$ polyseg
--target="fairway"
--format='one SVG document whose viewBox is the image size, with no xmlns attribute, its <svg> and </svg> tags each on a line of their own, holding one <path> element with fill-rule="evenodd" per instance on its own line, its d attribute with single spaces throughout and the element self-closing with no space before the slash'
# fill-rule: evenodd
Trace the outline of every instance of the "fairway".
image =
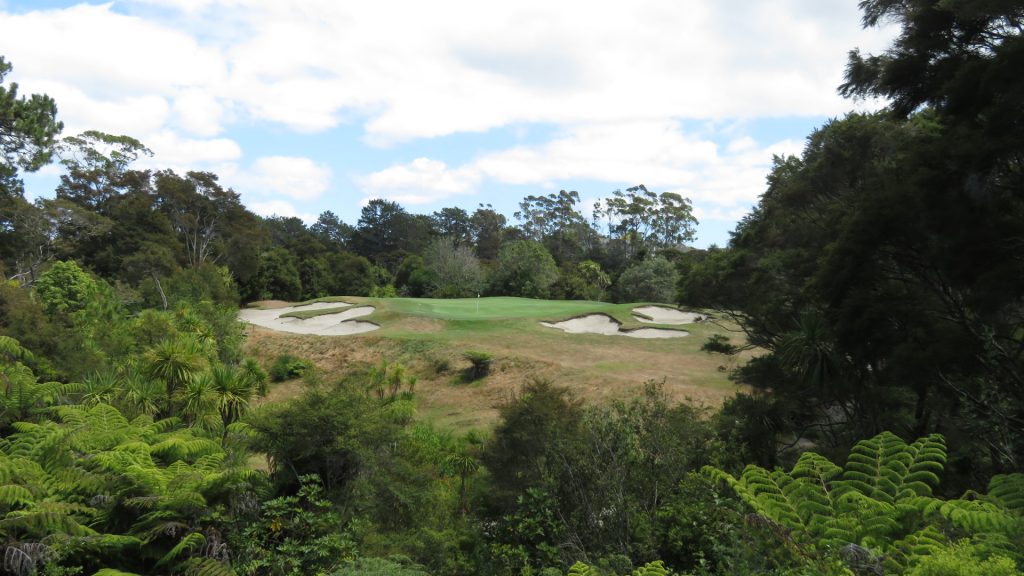
<svg viewBox="0 0 1024 576">
<path fill-rule="evenodd" d="M 497 408 L 531 378 L 542 378 L 570 388 L 576 396 L 588 402 L 606 402 L 635 395 L 647 381 L 661 382 L 670 399 L 716 405 L 737 389 L 727 376 L 729 369 L 745 359 L 705 353 L 699 347 L 713 334 L 724 334 L 738 344 L 743 340 L 726 324 L 712 320 L 682 325 L 663 325 L 633 316 L 633 309 L 656 303 L 609 304 L 605 302 L 540 300 L 510 297 L 449 299 L 333 297 L 299 304 L 283 315 L 297 322 L 340 313 L 355 307 L 373 307 L 373 312 L 359 319 L 380 326 L 375 331 L 345 336 L 321 336 L 279 332 L 255 326 L 249 329 L 248 351 L 268 365 L 278 354 L 289 353 L 314 361 L 326 381 L 357 374 L 382 361 L 403 364 L 418 380 L 416 387 L 421 417 L 453 429 L 487 428 L 497 419 Z M 583 317 L 592 314 L 606 315 L 621 325 L 622 335 L 568 333 L 540 324 Z M 462 355 L 469 350 L 485 352 L 494 356 L 493 372 L 482 381 L 467 383 L 460 376 L 469 363 Z M 679 331 L 682 338 L 656 340 L 622 337 L 626 332 L 650 328 Z M 268 401 L 286 399 L 302 388 L 293 381 L 273 388 Z"/>
</svg>

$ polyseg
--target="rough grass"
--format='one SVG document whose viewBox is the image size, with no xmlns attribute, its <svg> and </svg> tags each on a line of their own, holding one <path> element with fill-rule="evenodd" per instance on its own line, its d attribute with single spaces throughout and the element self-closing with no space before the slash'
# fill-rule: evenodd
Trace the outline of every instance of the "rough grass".
<svg viewBox="0 0 1024 576">
<path fill-rule="evenodd" d="M 267 363 L 286 352 L 314 361 L 324 380 L 336 380 L 381 361 L 401 362 L 418 378 L 417 391 L 421 417 L 458 430 L 489 427 L 497 418 L 497 408 L 531 378 L 545 378 L 571 389 L 585 401 L 602 402 L 634 395 L 649 380 L 663 381 L 670 398 L 715 405 L 737 390 L 726 374 L 739 359 L 699 351 L 704 341 L 714 333 L 729 335 L 739 345 L 743 338 L 724 325 L 708 322 L 680 326 L 641 323 L 632 318 L 631 309 L 649 303 L 613 304 L 600 302 L 535 300 L 509 297 L 449 300 L 401 298 L 385 299 L 346 297 L 319 300 L 375 306 L 374 314 L 359 319 L 378 323 L 381 330 L 350 336 L 311 336 L 283 333 L 251 326 L 246 351 Z M 672 339 L 638 339 L 621 336 L 571 334 L 540 326 L 541 321 L 556 322 L 591 313 L 605 313 L 622 323 L 622 329 L 649 328 L 682 329 L 690 333 L 689 337 Z M 492 373 L 478 383 L 459 384 L 458 374 L 470 365 L 462 354 L 469 349 L 493 354 Z M 269 401 L 283 400 L 299 392 L 302 386 L 292 383 L 273 388 Z M 345 310 L 330 308 L 292 313 L 303 318 Z"/>
</svg>

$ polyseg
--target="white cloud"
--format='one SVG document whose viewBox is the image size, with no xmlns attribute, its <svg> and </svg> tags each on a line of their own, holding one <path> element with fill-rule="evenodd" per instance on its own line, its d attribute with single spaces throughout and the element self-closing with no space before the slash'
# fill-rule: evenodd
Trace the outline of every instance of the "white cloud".
<svg viewBox="0 0 1024 576">
<path fill-rule="evenodd" d="M 386 169 L 358 178 L 358 182 L 369 198 L 384 198 L 404 204 L 416 205 L 428 203 L 455 195 L 471 192 L 480 180 L 480 172 L 474 167 L 452 170 L 443 162 L 426 158 L 418 158 L 407 164 L 392 166 Z"/>
<path fill-rule="evenodd" d="M 678 192 L 694 201 L 698 213 L 716 219 L 737 217 L 748 210 L 765 188 L 765 176 L 770 168 L 773 155 L 799 154 L 804 144 L 789 139 L 761 147 L 750 137 L 736 139 L 722 151 L 711 141 L 685 133 L 676 122 L 635 122 L 578 127 L 543 145 L 517 147 L 504 151 L 483 155 L 460 167 L 452 168 L 437 160 L 419 158 L 408 164 L 396 166 L 356 179 L 370 197 L 380 196 L 408 204 L 428 203 L 455 194 L 473 192 L 484 179 L 509 184 L 556 187 L 567 181 L 598 181 L 607 183 L 608 191 L 641 183 L 652 190 Z M 595 198 L 588 198 L 582 208 L 588 213 Z"/>
<path fill-rule="evenodd" d="M 104 4 L 0 15 L 0 32 L 9 58 L 32 79 L 75 85 L 92 100 L 113 101 L 126 98 L 158 98 L 172 103 L 182 127 L 198 136 L 214 136 L 224 121 L 223 110 L 239 110 L 245 117 L 278 123 L 305 132 L 325 130 L 360 117 L 369 141 L 382 144 L 516 124 L 551 123 L 562 125 L 684 118 L 712 119 L 796 115 L 835 115 L 850 106 L 835 93 L 849 48 L 879 49 L 892 32 L 861 29 L 856 3 L 836 0 L 783 0 L 768 4 L 751 0 L 676 2 L 645 0 L 629 3 L 582 0 L 525 0 L 499 4 L 462 0 L 340 3 L 333 0 L 307 0 L 299 4 L 268 0 L 135 0 L 181 11 L 183 18 L 127 16 Z"/>
<path fill-rule="evenodd" d="M 242 157 L 241 147 L 234 141 L 226 138 L 208 139 L 196 139 L 184 138 L 170 131 L 164 130 L 144 136 L 143 143 L 154 152 L 154 157 L 146 162 L 151 167 L 171 168 L 181 170 L 208 169 L 212 166 L 235 161 Z"/>
<path fill-rule="evenodd" d="M 332 175 L 330 168 L 303 157 L 270 156 L 257 159 L 250 169 L 238 175 L 237 180 L 245 190 L 260 193 L 264 195 L 277 195 L 304 201 L 316 199 L 326 191 L 330 183 Z"/>
<path fill-rule="evenodd" d="M 176 96 L 173 108 L 179 125 L 186 131 L 196 135 L 206 137 L 215 136 L 222 131 L 221 119 L 224 113 L 223 107 L 218 100 L 209 94 L 198 89 L 192 88 L 181 92 Z"/>
<path fill-rule="evenodd" d="M 58 104 L 58 118 L 65 123 L 64 134 L 76 134 L 92 129 L 114 134 L 127 134 L 135 137 L 161 129 L 165 124 L 169 116 L 169 106 L 165 99 L 157 95 L 128 95 L 107 99 L 94 97 L 76 86 L 62 82 L 49 80 L 34 81 L 30 78 L 23 84 L 33 86 L 31 92 L 44 93 L 52 97 Z"/>
<path fill-rule="evenodd" d="M 252 202 L 247 204 L 248 208 L 257 214 L 267 217 L 273 216 L 292 217 L 297 217 L 304 221 L 307 225 L 317 221 L 318 216 L 310 213 L 300 212 L 290 203 L 285 201 L 276 200 L 274 201 Z"/>
</svg>

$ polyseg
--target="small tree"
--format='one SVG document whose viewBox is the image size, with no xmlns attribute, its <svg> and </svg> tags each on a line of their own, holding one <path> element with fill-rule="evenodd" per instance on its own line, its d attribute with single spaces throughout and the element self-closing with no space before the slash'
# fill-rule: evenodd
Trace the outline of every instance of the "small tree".
<svg viewBox="0 0 1024 576">
<path fill-rule="evenodd" d="M 659 256 L 642 261 L 627 268 L 620 277 L 617 284 L 617 290 L 620 302 L 670 302 L 674 300 L 675 294 L 675 287 L 678 277 L 675 267 L 666 259 Z"/>
<path fill-rule="evenodd" d="M 471 297 L 478 294 L 483 284 L 483 271 L 477 258 L 470 247 L 464 244 L 458 244 L 453 238 L 445 237 L 434 240 L 426 249 L 423 256 L 423 264 L 429 276 L 428 287 L 429 295 L 436 298 L 450 298 Z"/>
<path fill-rule="evenodd" d="M 534 298 L 543 298 L 548 296 L 549 288 L 558 278 L 558 271 L 553 258 L 546 248 L 540 243 L 527 240 L 520 240 L 505 244 L 499 252 L 498 261 L 491 278 L 491 291 L 498 294 Z"/>
<path fill-rule="evenodd" d="M 95 295 L 98 289 L 96 281 L 73 261 L 59 261 L 40 276 L 35 288 L 36 293 L 48 314 L 66 313 L 70 314 L 83 309 Z"/>
</svg>

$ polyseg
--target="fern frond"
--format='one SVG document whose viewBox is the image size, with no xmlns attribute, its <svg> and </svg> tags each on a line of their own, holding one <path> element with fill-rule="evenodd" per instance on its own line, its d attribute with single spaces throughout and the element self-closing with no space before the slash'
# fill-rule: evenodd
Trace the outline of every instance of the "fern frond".
<svg viewBox="0 0 1024 576">
<path fill-rule="evenodd" d="M 7 508 L 18 508 L 33 504 L 35 500 L 32 493 L 23 486 L 10 484 L 0 486 L 0 506 Z"/>
<path fill-rule="evenodd" d="M 1008 534 L 1018 533 L 1017 531 L 1024 528 L 1024 523 L 1020 517 L 1011 513 L 995 504 L 980 500 L 957 499 L 945 502 L 938 508 L 938 512 L 954 526 L 971 534 L 987 532 L 996 532 Z"/>
<path fill-rule="evenodd" d="M 1013 474 L 997 475 L 992 477 L 989 483 L 988 490 L 988 496 L 993 502 L 1019 516 L 1024 515 L 1024 474 L 1018 473 Z"/>
<path fill-rule="evenodd" d="M 156 567 L 160 567 L 176 560 L 183 555 L 191 555 L 206 545 L 207 541 L 206 537 L 200 532 L 192 532 L 184 537 L 164 556 L 156 563 Z"/>
<path fill-rule="evenodd" d="M 221 451 L 222 449 L 218 442 L 203 438 L 196 438 L 175 435 L 168 438 L 152 446 L 152 453 L 168 462 L 181 461 L 192 461 L 199 457 Z"/>
<path fill-rule="evenodd" d="M 898 489 L 897 498 L 904 498 L 916 496 L 930 496 L 941 480 L 940 476 L 944 470 L 946 461 L 947 453 L 944 437 L 938 434 L 933 434 L 926 437 L 919 439 L 906 448 L 905 452 L 909 457 L 906 473 L 903 477 Z"/>
<path fill-rule="evenodd" d="M 946 539 L 934 526 L 928 526 L 923 529 L 895 542 L 891 548 L 890 552 L 883 561 L 886 573 L 901 574 L 912 568 L 917 562 L 941 549 L 948 544 Z"/>
</svg>

